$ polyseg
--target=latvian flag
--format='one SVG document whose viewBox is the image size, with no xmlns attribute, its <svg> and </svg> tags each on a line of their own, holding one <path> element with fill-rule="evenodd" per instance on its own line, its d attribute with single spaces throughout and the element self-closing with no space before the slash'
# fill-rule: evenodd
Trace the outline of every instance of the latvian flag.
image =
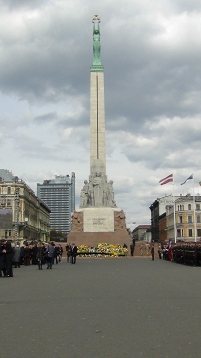
<svg viewBox="0 0 201 358">
<path fill-rule="evenodd" d="M 159 181 L 159 184 L 162 185 L 166 184 L 170 182 L 173 182 L 173 174 L 172 174 L 168 175 L 168 176 L 164 178 Z"/>
</svg>

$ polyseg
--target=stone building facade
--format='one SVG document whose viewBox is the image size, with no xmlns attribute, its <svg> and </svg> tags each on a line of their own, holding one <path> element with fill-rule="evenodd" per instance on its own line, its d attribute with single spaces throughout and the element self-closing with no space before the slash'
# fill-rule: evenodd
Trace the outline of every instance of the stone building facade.
<svg viewBox="0 0 201 358">
<path fill-rule="evenodd" d="M 25 241 L 40 241 L 49 241 L 50 227 L 50 209 L 42 200 L 38 198 L 30 187 L 22 180 L 15 176 L 10 172 L 8 170 L 0 169 L 0 236 L 19 243 L 21 244 Z"/>
</svg>

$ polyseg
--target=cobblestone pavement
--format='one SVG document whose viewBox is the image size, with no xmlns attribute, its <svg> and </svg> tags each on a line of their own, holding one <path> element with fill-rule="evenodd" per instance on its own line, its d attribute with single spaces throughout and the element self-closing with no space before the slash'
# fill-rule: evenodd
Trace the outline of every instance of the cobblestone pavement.
<svg viewBox="0 0 201 358">
<path fill-rule="evenodd" d="M 101 358 L 176 357 L 200 357 L 200 328 L 201 316 L 200 312 L 201 292 L 201 268 L 188 267 L 157 259 L 154 261 L 137 258 L 78 258 L 75 265 L 67 264 L 65 259 L 51 270 L 44 269 L 40 272 L 36 266 L 23 267 L 14 269 L 14 278 L 0 278 L 0 318 L 1 325 L 0 358 L 65 358 Z"/>
</svg>

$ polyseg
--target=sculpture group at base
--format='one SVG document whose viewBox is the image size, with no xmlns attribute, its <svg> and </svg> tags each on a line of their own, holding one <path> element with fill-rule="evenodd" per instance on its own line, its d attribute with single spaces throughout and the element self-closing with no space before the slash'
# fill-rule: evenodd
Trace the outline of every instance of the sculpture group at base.
<svg viewBox="0 0 201 358">
<path fill-rule="evenodd" d="M 114 198 L 113 181 L 111 180 L 107 183 L 107 177 L 104 173 L 104 165 L 102 161 L 97 159 L 93 162 L 91 170 L 91 174 L 89 177 L 89 182 L 86 180 L 84 181 L 84 185 L 81 191 L 80 200 L 80 208 L 93 207 L 116 207 L 116 204 Z"/>
</svg>

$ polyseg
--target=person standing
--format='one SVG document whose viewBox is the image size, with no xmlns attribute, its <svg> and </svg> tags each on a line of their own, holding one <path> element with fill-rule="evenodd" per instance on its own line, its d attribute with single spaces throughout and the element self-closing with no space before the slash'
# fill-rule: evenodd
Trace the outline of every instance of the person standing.
<svg viewBox="0 0 201 358">
<path fill-rule="evenodd" d="M 140 254 L 142 257 L 143 253 L 143 244 L 141 242 L 140 249 Z"/>
<path fill-rule="evenodd" d="M 158 251 L 159 259 L 163 258 L 162 257 L 162 250 L 160 244 L 158 247 Z"/>
<path fill-rule="evenodd" d="M 16 269 L 17 267 L 20 268 L 20 253 L 21 253 L 19 245 L 16 245 L 16 247 L 14 249 L 13 262 L 15 266 Z"/>
<path fill-rule="evenodd" d="M 37 265 L 37 256 L 38 248 L 36 242 L 32 248 L 32 265 Z"/>
<path fill-rule="evenodd" d="M 5 278 L 6 274 L 6 252 L 5 248 L 6 240 L 4 239 L 2 239 L 0 245 L 0 277 L 4 276 Z M 3 276 L 2 274 L 3 271 Z"/>
<path fill-rule="evenodd" d="M 72 257 L 71 264 L 75 264 L 76 262 L 77 251 L 77 247 L 73 242 L 72 247 Z"/>
<path fill-rule="evenodd" d="M 13 269 L 12 265 L 13 253 L 14 252 L 10 241 L 7 241 L 5 245 L 6 255 L 6 273 L 7 277 L 13 277 Z"/>
<path fill-rule="evenodd" d="M 47 254 L 47 269 L 50 269 L 48 268 L 52 269 L 52 267 L 54 256 L 54 249 L 55 251 L 53 244 L 54 243 L 49 243 L 47 246 L 46 250 Z"/>
<path fill-rule="evenodd" d="M 24 246 L 21 246 L 20 249 L 20 265 L 23 265 L 24 263 Z"/>
<path fill-rule="evenodd" d="M 29 266 L 30 265 L 31 251 L 31 250 L 28 244 L 26 244 L 24 250 L 24 264 L 25 266 Z"/>
<path fill-rule="evenodd" d="M 146 251 L 148 257 L 149 255 L 150 250 L 150 246 L 149 242 L 146 242 L 146 246 L 145 244 L 146 248 Z"/>
<path fill-rule="evenodd" d="M 130 253 L 132 257 L 134 253 L 134 246 L 132 242 L 131 241 L 130 248 Z"/>
<path fill-rule="evenodd" d="M 57 265 L 58 263 L 59 251 L 59 247 L 53 245 L 54 247 L 54 254 L 53 265 L 54 263 L 54 258 L 56 262 Z"/>
<path fill-rule="evenodd" d="M 44 255 L 44 248 L 42 243 L 40 242 L 38 245 L 37 255 L 38 269 L 41 270 L 42 270 L 42 267 Z"/>
<path fill-rule="evenodd" d="M 66 247 L 67 253 L 67 262 L 70 263 L 72 262 L 72 248 L 70 242 L 69 245 L 68 243 Z"/>
<path fill-rule="evenodd" d="M 151 253 L 152 259 L 154 262 L 154 244 L 152 244 L 151 249 Z"/>
<path fill-rule="evenodd" d="M 60 263 L 62 259 L 63 249 L 60 243 L 58 248 L 59 250 L 59 261 Z"/>
</svg>

